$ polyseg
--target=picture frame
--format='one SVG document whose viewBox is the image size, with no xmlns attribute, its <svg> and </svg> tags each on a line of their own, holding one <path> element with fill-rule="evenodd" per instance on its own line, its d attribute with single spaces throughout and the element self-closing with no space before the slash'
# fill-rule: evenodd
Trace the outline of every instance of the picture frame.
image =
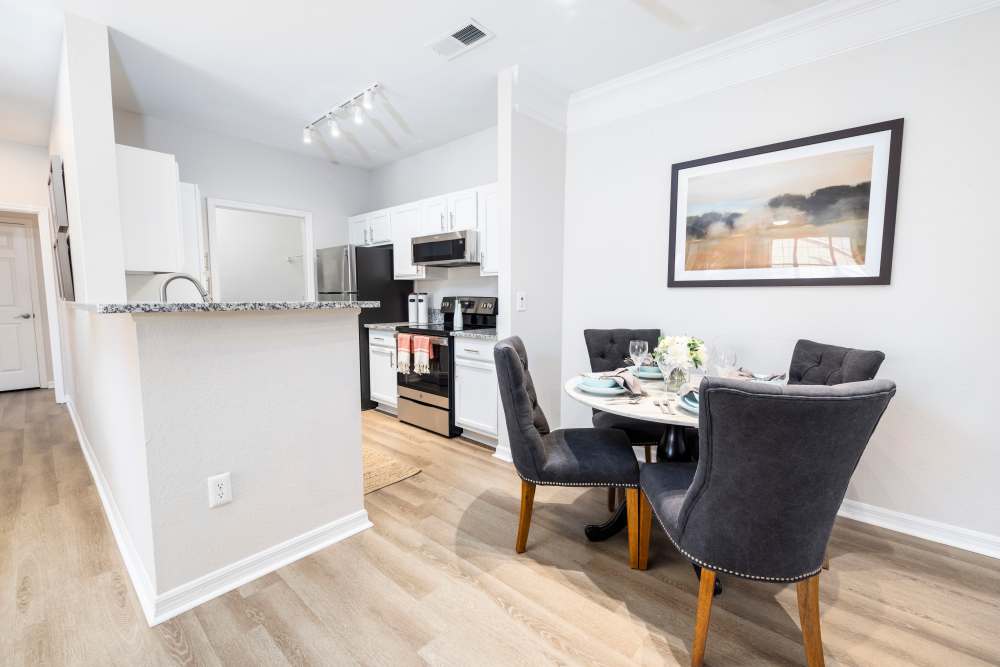
<svg viewBox="0 0 1000 667">
<path fill-rule="evenodd" d="M 897 119 L 672 164 L 668 253 L 668 287 L 890 285 L 904 120 Z"/>
</svg>

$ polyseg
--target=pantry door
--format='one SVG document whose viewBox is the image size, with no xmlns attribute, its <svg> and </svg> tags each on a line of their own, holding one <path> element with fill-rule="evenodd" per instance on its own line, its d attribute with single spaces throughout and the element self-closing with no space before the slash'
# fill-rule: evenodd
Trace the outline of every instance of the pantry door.
<svg viewBox="0 0 1000 667">
<path fill-rule="evenodd" d="M 29 257 L 28 230 L 22 225 L 0 222 L 0 391 L 39 387 L 39 375 L 31 284 L 31 265 Z"/>
</svg>

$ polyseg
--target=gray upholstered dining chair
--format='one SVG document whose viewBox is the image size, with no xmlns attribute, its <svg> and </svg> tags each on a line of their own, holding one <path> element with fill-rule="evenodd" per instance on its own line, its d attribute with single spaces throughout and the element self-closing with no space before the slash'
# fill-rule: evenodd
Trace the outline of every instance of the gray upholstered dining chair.
<svg viewBox="0 0 1000 667">
<path fill-rule="evenodd" d="M 590 360 L 590 364 L 592 372 L 603 372 L 612 371 L 629 364 L 629 343 L 633 340 L 642 340 L 648 343 L 650 352 L 654 351 L 660 336 L 660 329 L 584 329 L 584 337 Z M 658 445 L 664 435 L 665 427 L 656 423 L 616 415 L 595 409 L 592 418 L 593 425 L 598 428 L 614 428 L 625 432 L 633 446 L 644 446 L 646 462 L 651 462 L 651 449 Z"/>
<path fill-rule="evenodd" d="M 699 421 L 700 457 L 697 464 L 653 464 L 641 468 L 638 569 L 646 569 L 652 517 L 656 517 L 674 546 L 691 562 L 701 568 L 697 618 L 691 663 L 697 667 L 703 661 L 716 572 L 758 581 L 796 584 L 805 650 L 809 667 L 823 665 L 818 602 L 818 579 L 834 521 L 851 477 L 872 434 L 896 390 L 892 381 L 876 380 L 834 385 L 775 385 L 709 377 L 702 380 Z"/>
<path fill-rule="evenodd" d="M 550 430 L 536 395 L 523 342 L 516 336 L 499 341 L 494 348 L 494 357 L 514 465 L 521 482 L 521 506 L 515 546 L 516 553 L 525 552 L 536 486 L 557 486 L 624 487 L 627 493 L 629 526 L 636 532 L 629 542 L 631 567 L 636 567 L 638 556 L 638 492 L 639 466 L 628 439 L 623 432 L 612 429 L 582 428 Z"/>
<path fill-rule="evenodd" d="M 788 374 L 788 385 L 830 385 L 874 379 L 885 357 L 884 352 L 847 348 L 801 339 L 795 344 Z"/>
</svg>

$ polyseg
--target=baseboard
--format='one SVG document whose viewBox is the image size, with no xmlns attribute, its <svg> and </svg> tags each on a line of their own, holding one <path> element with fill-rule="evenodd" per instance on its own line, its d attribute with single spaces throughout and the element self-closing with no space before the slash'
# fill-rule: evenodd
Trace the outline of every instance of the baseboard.
<svg viewBox="0 0 1000 667">
<path fill-rule="evenodd" d="M 498 443 L 493 456 L 499 459 L 508 463 L 513 463 L 512 455 L 508 447 Z"/>
<path fill-rule="evenodd" d="M 934 542 L 955 547 L 994 558 L 1000 559 L 1000 537 L 986 533 L 959 527 L 928 519 L 851 500 L 844 500 L 838 515 Z"/>
<path fill-rule="evenodd" d="M 66 405 L 85 459 L 98 492 L 106 516 L 121 556 L 147 622 L 152 626 L 155 613 L 155 591 L 152 581 L 135 548 L 134 543 L 119 510 L 84 429 L 72 398 L 67 396 Z"/>
<path fill-rule="evenodd" d="M 207 601 L 373 526 L 364 509 L 304 533 L 161 594 L 157 595 L 151 579 L 139 556 L 86 434 L 72 399 L 67 397 L 67 406 L 83 453 L 96 487 L 121 556 L 147 622 L 152 627 Z"/>
<path fill-rule="evenodd" d="M 367 513 L 364 509 L 273 546 L 157 596 L 155 600 L 155 608 L 150 625 L 159 624 L 205 602 L 371 527 Z"/>
</svg>

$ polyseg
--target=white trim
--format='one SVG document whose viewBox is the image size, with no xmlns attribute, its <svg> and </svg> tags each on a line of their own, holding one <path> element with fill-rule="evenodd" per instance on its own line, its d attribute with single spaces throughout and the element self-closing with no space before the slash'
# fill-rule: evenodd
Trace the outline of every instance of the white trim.
<svg viewBox="0 0 1000 667">
<path fill-rule="evenodd" d="M 303 250 L 303 266 L 305 281 L 305 292 L 302 300 L 309 301 L 317 299 L 316 289 L 315 250 L 313 237 L 312 212 L 216 198 L 206 198 L 206 210 L 208 218 L 208 253 L 211 281 L 211 293 L 213 300 L 219 301 L 221 280 L 216 254 L 211 250 L 217 243 L 216 220 L 215 212 L 217 208 L 224 208 L 242 210 L 301 218 L 302 222 Z"/>
<path fill-rule="evenodd" d="M 302 534 L 156 596 L 155 607 L 152 618 L 148 618 L 151 626 L 161 623 L 201 604 L 373 526 L 365 509 L 356 512 Z"/>
<path fill-rule="evenodd" d="M 991 557 L 1000 559 L 1000 536 L 993 535 L 940 522 L 852 500 L 844 500 L 838 515 L 905 534 Z"/>
<path fill-rule="evenodd" d="M 99 462 L 86 435 L 74 403 L 71 397 L 67 397 L 66 405 L 77 435 L 77 438 L 98 492 L 103 508 L 126 569 L 147 622 L 152 626 L 155 606 L 155 591 L 150 577 L 136 549 L 130 534 L 117 506 L 109 485 L 101 470 Z"/>
<path fill-rule="evenodd" d="M 173 589 L 157 595 L 149 575 L 137 551 L 95 454 L 84 431 L 73 401 L 69 397 L 67 405 L 79 442 L 126 569 L 148 624 L 152 627 L 203 603 L 373 526 L 363 509 L 268 548 Z"/>
<path fill-rule="evenodd" d="M 570 132 L 598 126 L 832 56 L 1000 6 L 999 0 L 830 0 L 819 5 L 795 13 L 571 95 L 567 123 Z"/>
<path fill-rule="evenodd" d="M 493 455 L 494 457 L 511 464 L 514 462 L 509 448 L 510 447 L 498 440 L 497 446 Z"/>
</svg>

